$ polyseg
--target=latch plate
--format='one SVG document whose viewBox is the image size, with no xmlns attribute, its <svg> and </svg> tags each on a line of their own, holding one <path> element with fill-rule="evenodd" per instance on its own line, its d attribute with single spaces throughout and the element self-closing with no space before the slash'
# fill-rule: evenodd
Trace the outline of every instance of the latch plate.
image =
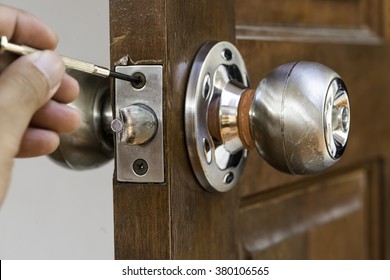
<svg viewBox="0 0 390 280">
<path fill-rule="evenodd" d="M 145 85 L 141 88 L 134 87 L 131 83 L 117 79 L 115 85 L 115 101 L 114 106 L 115 118 L 119 118 L 119 111 L 124 108 L 137 104 L 142 104 L 147 106 L 152 109 L 157 118 L 158 124 L 157 132 L 152 140 L 146 144 L 136 145 L 131 145 L 121 142 L 121 137 L 118 132 L 115 138 L 116 142 L 115 147 L 116 158 L 115 163 L 116 167 L 117 181 L 121 182 L 140 183 L 162 183 L 165 181 L 164 172 L 164 157 L 163 134 L 164 129 L 163 114 L 163 67 L 160 65 L 134 65 L 130 66 L 116 66 L 115 71 L 130 75 L 137 73 L 142 73 L 145 77 L 146 81 Z"/>
</svg>

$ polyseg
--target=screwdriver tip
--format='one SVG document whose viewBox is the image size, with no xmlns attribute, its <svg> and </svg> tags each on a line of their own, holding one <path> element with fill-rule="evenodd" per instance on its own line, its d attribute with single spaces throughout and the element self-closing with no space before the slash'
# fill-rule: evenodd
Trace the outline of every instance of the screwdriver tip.
<svg viewBox="0 0 390 280">
<path fill-rule="evenodd" d="M 128 81 L 132 83 L 136 83 L 140 82 L 140 79 L 141 78 L 132 76 L 117 72 L 110 70 L 110 77 L 111 77 L 123 80 Z"/>
</svg>

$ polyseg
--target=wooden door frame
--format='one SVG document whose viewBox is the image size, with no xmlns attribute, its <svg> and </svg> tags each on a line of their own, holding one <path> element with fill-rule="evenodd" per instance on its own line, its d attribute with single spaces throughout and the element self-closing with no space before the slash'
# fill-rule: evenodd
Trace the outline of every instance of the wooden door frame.
<svg viewBox="0 0 390 280">
<path fill-rule="evenodd" d="M 214 194 L 204 191 L 197 182 L 188 159 L 184 134 L 184 103 L 186 86 L 193 59 L 201 45 L 210 40 L 224 40 L 235 42 L 234 1 L 205 0 L 195 1 L 149 0 L 142 1 L 122 0 L 110 0 L 110 29 L 111 63 L 112 67 L 127 59 L 129 64 L 158 64 L 163 66 L 165 166 L 165 184 L 139 185 L 120 183 L 113 179 L 114 203 L 115 259 L 199 259 L 238 258 L 237 252 L 238 244 L 235 234 L 236 216 L 238 205 L 238 197 L 236 189 L 224 194 Z M 222 213 L 232 219 L 218 220 Z"/>
</svg>

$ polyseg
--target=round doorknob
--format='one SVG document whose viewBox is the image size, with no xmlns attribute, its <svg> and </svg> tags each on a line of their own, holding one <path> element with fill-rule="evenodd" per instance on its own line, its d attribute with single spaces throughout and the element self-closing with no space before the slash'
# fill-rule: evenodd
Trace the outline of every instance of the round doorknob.
<svg viewBox="0 0 390 280">
<path fill-rule="evenodd" d="M 346 86 L 338 74 L 326 66 L 311 62 L 297 62 L 280 66 L 275 69 L 261 81 L 256 90 L 244 93 L 240 104 L 241 122 L 240 133 L 243 143 L 249 148 L 256 146 L 257 150 L 266 161 L 279 170 L 289 173 L 301 175 L 323 171 L 337 162 L 344 152 L 347 142 L 350 124 L 350 108 Z"/>
<path fill-rule="evenodd" d="M 113 134 L 111 128 L 112 112 L 109 95 L 109 83 L 106 79 L 81 72 L 73 70 L 68 70 L 68 73 L 78 81 L 80 86 L 80 94 L 76 100 L 69 104 L 80 112 L 82 116 L 82 122 L 80 128 L 73 133 L 60 136 L 60 144 L 56 151 L 48 156 L 53 160 L 62 166 L 72 169 L 84 170 L 97 167 L 111 160 L 114 156 L 114 148 Z"/>
<path fill-rule="evenodd" d="M 185 125 L 188 154 L 195 174 L 201 185 L 207 190 L 224 192 L 232 188 L 238 181 L 246 162 L 248 150 L 256 148 L 259 154 L 271 165 L 281 171 L 297 175 L 309 174 L 323 171 L 336 163 L 342 155 L 347 143 L 350 125 L 350 106 L 346 87 L 339 75 L 326 66 L 311 62 L 297 62 L 286 64 L 276 68 L 262 80 L 256 89 L 251 89 L 245 64 L 237 48 L 229 42 L 208 42 L 199 51 L 195 59 L 188 83 L 185 110 Z"/>
</svg>

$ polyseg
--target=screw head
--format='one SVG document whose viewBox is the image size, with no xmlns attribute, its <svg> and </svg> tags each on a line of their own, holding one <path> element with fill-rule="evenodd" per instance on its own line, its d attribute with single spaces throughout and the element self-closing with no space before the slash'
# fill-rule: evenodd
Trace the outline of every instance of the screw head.
<svg viewBox="0 0 390 280">
<path fill-rule="evenodd" d="M 111 128 L 113 132 L 118 133 L 122 132 L 122 131 L 124 127 L 124 123 L 119 119 L 114 119 L 111 123 Z"/>
<path fill-rule="evenodd" d="M 229 184 L 233 182 L 234 178 L 234 174 L 231 172 L 230 172 L 226 174 L 224 178 L 224 182 L 225 184 Z"/>
<path fill-rule="evenodd" d="M 133 88 L 137 89 L 141 89 L 145 86 L 146 82 L 146 78 L 144 74 L 139 72 L 137 72 L 132 75 L 132 76 L 138 79 L 138 81 L 136 82 L 131 82 L 131 83 L 133 87 Z"/>
<path fill-rule="evenodd" d="M 144 176 L 148 171 L 148 163 L 143 159 L 138 159 L 134 161 L 133 166 L 133 170 L 136 175 L 140 176 Z"/>
<path fill-rule="evenodd" d="M 224 49 L 222 53 L 222 55 L 223 59 L 227 61 L 231 61 L 233 58 L 233 54 L 231 50 L 229 49 Z"/>
</svg>

